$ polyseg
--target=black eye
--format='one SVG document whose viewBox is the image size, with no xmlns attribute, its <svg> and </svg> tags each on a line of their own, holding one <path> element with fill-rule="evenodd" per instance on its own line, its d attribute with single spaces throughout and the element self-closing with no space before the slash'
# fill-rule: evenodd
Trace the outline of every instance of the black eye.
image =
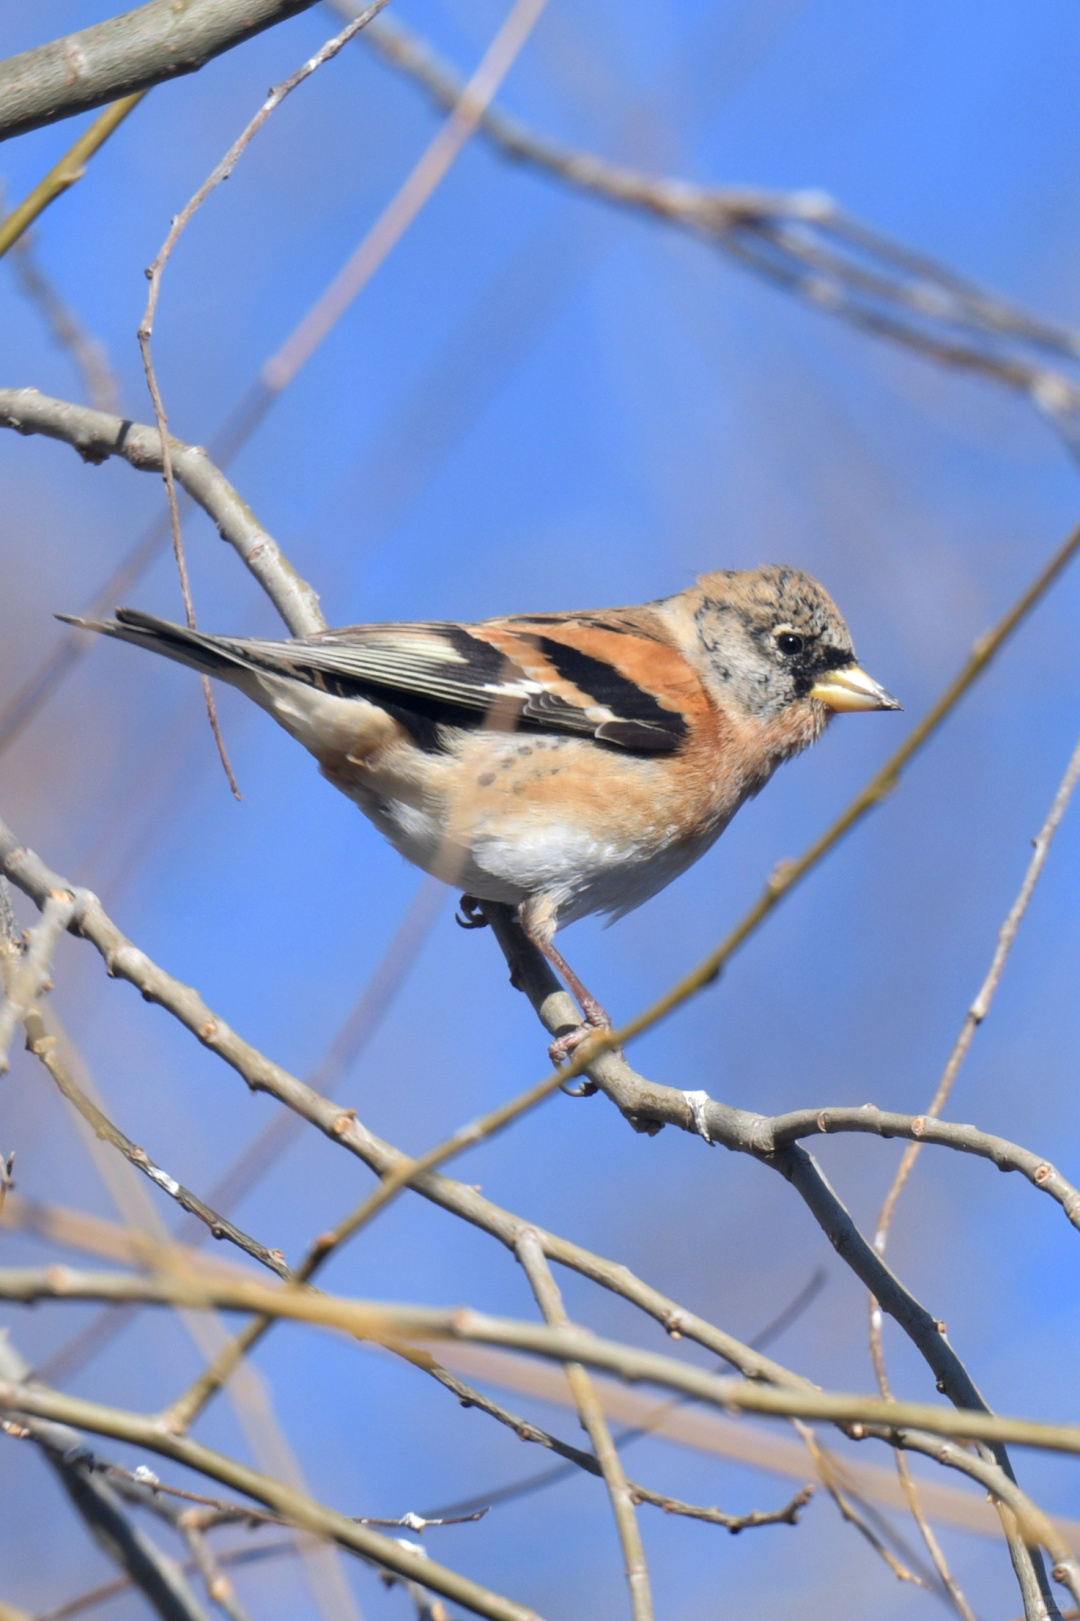
<svg viewBox="0 0 1080 1621">
<path fill-rule="evenodd" d="M 790 632 L 783 632 L 776 637 L 779 650 L 785 655 L 794 656 L 802 652 L 805 645 L 805 638 L 798 634 Z"/>
</svg>

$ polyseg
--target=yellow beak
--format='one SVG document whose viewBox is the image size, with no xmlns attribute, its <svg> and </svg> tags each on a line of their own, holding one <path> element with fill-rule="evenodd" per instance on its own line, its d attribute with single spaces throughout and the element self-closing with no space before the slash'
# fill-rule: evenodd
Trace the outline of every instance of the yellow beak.
<svg viewBox="0 0 1080 1621">
<path fill-rule="evenodd" d="M 831 709 L 840 712 L 886 710 L 900 710 L 904 707 L 855 663 L 832 671 L 817 680 L 811 689 L 810 696 L 818 699 Z"/>
</svg>

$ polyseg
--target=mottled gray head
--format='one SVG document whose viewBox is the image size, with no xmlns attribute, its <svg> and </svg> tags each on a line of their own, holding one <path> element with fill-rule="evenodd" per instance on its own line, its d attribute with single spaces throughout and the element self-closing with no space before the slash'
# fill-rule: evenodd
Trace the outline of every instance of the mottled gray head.
<svg viewBox="0 0 1080 1621">
<path fill-rule="evenodd" d="M 703 596 L 695 615 L 696 634 L 714 679 L 744 713 L 770 720 L 798 702 L 820 703 L 833 710 L 898 708 L 902 707 L 858 667 L 850 633 L 833 600 L 814 578 L 796 569 L 771 565 L 753 571 L 720 571 L 700 576 L 697 582 Z"/>
</svg>

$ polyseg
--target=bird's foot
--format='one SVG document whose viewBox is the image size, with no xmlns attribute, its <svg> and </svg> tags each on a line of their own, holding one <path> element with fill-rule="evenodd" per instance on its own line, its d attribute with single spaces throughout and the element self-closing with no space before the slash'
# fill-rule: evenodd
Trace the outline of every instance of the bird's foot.
<svg viewBox="0 0 1080 1621">
<path fill-rule="evenodd" d="M 487 921 L 482 912 L 481 903 L 476 897 L 466 894 L 461 897 L 459 909 L 455 914 L 455 920 L 460 927 L 468 930 L 481 929 L 488 926 Z"/>
<path fill-rule="evenodd" d="M 548 1050 L 552 1064 L 557 1068 L 567 1061 L 575 1050 L 598 1033 L 611 1031 L 612 1025 L 605 1015 L 602 1019 L 586 1020 L 553 1040 Z M 568 1083 L 563 1088 L 570 1096 L 590 1096 L 598 1090 L 595 1082 L 583 1077 L 580 1085 L 573 1087 Z"/>
</svg>

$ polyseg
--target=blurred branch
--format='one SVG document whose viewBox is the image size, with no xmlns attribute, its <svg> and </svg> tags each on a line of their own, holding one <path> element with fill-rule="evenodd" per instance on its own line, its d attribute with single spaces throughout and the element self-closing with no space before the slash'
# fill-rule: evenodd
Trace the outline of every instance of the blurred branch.
<svg viewBox="0 0 1080 1621">
<path fill-rule="evenodd" d="M 80 373 L 90 405 L 95 409 L 116 414 L 120 408 L 119 384 L 103 345 L 87 331 L 42 271 L 32 250 L 33 236 L 25 235 L 15 244 L 11 262 L 14 275 L 24 296 L 37 307 L 58 345 L 68 353 Z"/>
<path fill-rule="evenodd" d="M 348 1299 L 294 1286 L 269 1286 L 256 1279 L 82 1272 L 62 1265 L 45 1268 L 0 1268 L 0 1299 L 26 1305 L 41 1300 L 138 1300 L 152 1305 L 267 1313 L 290 1321 L 314 1324 L 387 1346 L 405 1338 L 420 1341 L 446 1339 L 502 1346 L 559 1361 L 579 1361 L 633 1382 L 647 1381 L 719 1407 L 785 1418 L 802 1418 L 838 1424 L 859 1440 L 868 1435 L 892 1441 L 894 1432 L 922 1431 L 924 1440 L 936 1437 L 994 1443 L 1009 1443 L 1080 1456 L 1080 1425 L 1060 1424 L 994 1414 L 982 1407 L 881 1400 L 879 1396 L 830 1392 L 810 1386 L 768 1384 L 716 1375 L 668 1356 L 607 1340 L 574 1326 L 556 1327 L 489 1315 L 466 1307 L 448 1308 Z M 18 1392 L 8 1383 L 0 1390 L 0 1406 L 18 1409 Z M 133 1434 L 116 1429 L 102 1432 L 132 1439 Z M 52 1416 L 32 1406 L 25 1411 Z"/>
<path fill-rule="evenodd" d="M 281 21 L 310 8 L 315 0 L 188 0 L 179 7 L 174 0 L 152 0 L 149 4 L 0 62 L 0 141 L 200 69 L 206 62 Z"/>
<path fill-rule="evenodd" d="M 931 1585 L 900 1561 L 887 1545 L 884 1539 L 855 1504 L 832 1466 L 831 1456 L 820 1444 L 812 1426 L 800 1420 L 793 1420 L 793 1426 L 804 1442 L 818 1474 L 844 1522 L 855 1528 L 872 1549 L 887 1565 L 897 1579 L 928 1589 Z"/>
<path fill-rule="evenodd" d="M 141 100 L 145 91 L 125 97 L 107 108 L 81 136 L 29 194 L 0 224 L 0 258 L 22 237 L 29 227 L 54 200 L 84 176 L 86 163 Z M 10 64 L 0 64 L 0 85 L 3 81 L 4 70 Z M 0 106 L 4 106 L 3 93 L 0 89 Z"/>
<path fill-rule="evenodd" d="M 39 1012 L 31 1007 L 24 1016 L 28 1049 L 41 1061 L 63 1095 L 90 1126 L 98 1138 L 116 1148 L 130 1164 L 140 1171 L 186 1211 L 205 1224 L 214 1238 L 228 1240 L 284 1280 L 289 1281 L 292 1275 L 280 1251 L 271 1250 L 244 1232 L 155 1164 L 143 1149 L 126 1137 L 83 1091 L 59 1057 L 57 1038 L 49 1033 Z"/>
<path fill-rule="evenodd" d="M 113 1489 L 101 1476 L 102 1464 L 87 1449 L 80 1434 L 65 1424 L 29 1419 L 16 1426 L 7 1425 L 8 1433 L 33 1440 L 48 1460 L 94 1540 L 114 1563 L 124 1570 L 163 1621 L 208 1621 L 183 1575 L 144 1532 L 127 1518 Z M 24 1385 L 32 1371 L 4 1335 L 0 1339 L 0 1377 Z"/>
<path fill-rule="evenodd" d="M 70 1617 L 81 1614 L 128 1591 L 131 1585 L 128 1579 L 121 1578 L 78 1595 L 49 1611 L 40 1613 L 34 1621 L 69 1621 Z M 220 1566 L 231 1568 L 239 1565 L 254 1564 L 270 1559 L 292 1556 L 296 1550 L 296 1544 L 290 1540 L 248 1548 L 232 1548 L 218 1552 L 216 1556 Z M 190 1559 L 181 1568 L 185 1574 L 198 1573 L 198 1566 Z M 8 1620 L 0 1607 L 0 1621 Z"/>
<path fill-rule="evenodd" d="M 999 932 L 997 944 L 987 975 L 967 1014 L 925 1117 L 919 1117 L 917 1139 L 905 1151 L 879 1215 L 873 1249 L 883 1257 L 895 1208 L 921 1149 L 926 1120 L 936 1121 L 944 1107 L 975 1032 L 989 1010 L 1012 945 L 1048 855 L 1050 844 L 1067 808 L 1080 773 L 1080 743 L 1074 751 L 1040 832 L 1034 840 L 1034 850 L 1015 900 Z M 965 1621 L 974 1621 L 973 1612 L 952 1574 L 941 1546 L 922 1510 L 917 1485 L 902 1453 L 897 1452 L 896 1461 L 901 1483 L 932 1558 L 955 1607 Z M 1000 1158 L 994 1152 L 989 1155 L 1004 1170 L 1021 1168 L 1037 1186 L 1053 1184 L 1052 1195 L 1059 1199 L 1073 1223 L 1080 1226 L 1080 1196 L 1072 1188 L 1063 1196 L 1062 1178 L 1047 1164 L 1018 1163 L 1013 1154 Z M 885 1362 L 881 1310 L 872 1293 L 869 1299 L 870 1352 L 881 1396 L 893 1396 Z"/>
<path fill-rule="evenodd" d="M 15 1031 L 24 1020 L 39 997 L 49 988 L 52 959 L 60 939 L 69 927 L 76 909 L 75 896 L 58 888 L 43 897 L 41 921 L 30 931 L 25 954 L 11 956 L 5 941 L 2 979 L 5 992 L 0 1008 L 0 1075 L 9 1069 L 9 1050 Z"/>
<path fill-rule="evenodd" d="M 1044 356 L 1073 367 L 1080 356 L 1080 332 L 1031 316 L 945 267 L 847 216 L 830 196 L 820 191 L 778 193 L 752 188 L 703 188 L 682 180 L 657 178 L 558 143 L 493 108 L 481 120 L 480 129 L 503 155 L 546 173 L 595 198 L 635 210 L 703 237 L 747 270 L 858 329 L 889 340 L 942 365 L 983 375 L 1029 398 L 1051 421 L 1075 453 L 1080 453 L 1080 386 L 1068 374 L 1045 363 Z M 365 35 L 365 40 L 385 61 L 423 88 L 438 106 L 445 108 L 461 93 L 461 79 L 418 34 L 397 22 L 384 20 Z M 356 15 L 355 0 L 330 0 L 340 15 Z"/>
<path fill-rule="evenodd" d="M 577 1360 L 563 1362 L 564 1371 L 581 1423 L 589 1437 L 610 1499 L 621 1546 L 634 1621 L 652 1621 L 653 1609 L 650 1580 L 635 1509 L 635 1501 L 601 1407 L 585 1366 Z M 572 1328 L 536 1231 L 528 1228 L 517 1239 L 516 1253 L 547 1325 L 559 1329 Z"/>
<path fill-rule="evenodd" d="M 268 595 L 293 635 L 308 636 L 326 628 L 315 591 L 302 579 L 203 449 L 172 438 L 168 439 L 177 479 L 214 521 L 223 539 L 230 543 Z M 158 429 L 42 395 L 35 389 L 0 389 L 0 426 L 25 434 L 41 434 L 70 444 L 87 463 L 96 464 L 118 455 L 139 471 L 162 473 L 163 467 Z"/>
<path fill-rule="evenodd" d="M 615 1437 L 619 1445 L 650 1434 L 746 1465 L 796 1478 L 806 1476 L 803 1448 L 778 1436 L 696 1410 L 690 1415 L 681 1397 L 658 1402 L 603 1377 L 595 1380 L 606 1414 L 632 1426 Z M 76 1248 L 135 1268 L 159 1264 L 222 1276 L 249 1276 L 235 1261 L 186 1249 L 174 1259 L 140 1234 L 113 1222 L 10 1195 L 0 1226 L 35 1233 L 62 1246 Z M 558 1405 L 570 1401 L 560 1374 L 542 1364 L 530 1364 L 511 1354 L 458 1345 L 451 1350 L 452 1360 L 473 1376 Z M 387 1348 L 435 1378 L 463 1403 L 477 1406 L 526 1439 L 566 1456 L 578 1452 L 529 1422 L 489 1399 L 425 1351 L 395 1345 Z M 846 1491 L 902 1511 L 907 1504 L 891 1471 L 874 1464 L 839 1459 L 818 1443 L 819 1451 Z M 994 1536 L 1001 1528 L 982 1502 L 950 1486 L 924 1481 L 922 1487 L 933 1515 L 948 1524 L 979 1535 Z M 560 1468 L 423 1513 L 428 1520 L 462 1513 L 515 1496 L 563 1475 Z M 596 1470 L 592 1455 L 582 1452 L 569 1465 Z M 1057 1517 L 1064 1535 L 1080 1536 L 1080 1526 Z M 737 1522 L 758 1523 L 757 1514 L 730 1517 Z M 104 1314 L 120 1315 L 122 1308 L 107 1307 Z"/>
<path fill-rule="evenodd" d="M 188 1548 L 191 1559 L 202 1577 L 209 1597 L 230 1621 L 249 1621 L 248 1613 L 239 1600 L 231 1581 L 224 1571 L 203 1530 L 181 1517 L 178 1522 L 178 1528 Z"/>
<path fill-rule="evenodd" d="M 140 1446 L 169 1458 L 254 1498 L 300 1529 L 331 1540 L 346 1549 L 405 1578 L 418 1581 L 491 1621 L 539 1621 L 534 1612 L 431 1560 L 417 1556 L 413 1550 L 326 1507 L 289 1486 L 190 1439 L 167 1435 L 154 1415 L 142 1415 L 71 1397 L 39 1385 L 7 1381 L 0 1382 L 0 1406 L 19 1420 L 26 1416 L 52 1419 Z"/>
</svg>

